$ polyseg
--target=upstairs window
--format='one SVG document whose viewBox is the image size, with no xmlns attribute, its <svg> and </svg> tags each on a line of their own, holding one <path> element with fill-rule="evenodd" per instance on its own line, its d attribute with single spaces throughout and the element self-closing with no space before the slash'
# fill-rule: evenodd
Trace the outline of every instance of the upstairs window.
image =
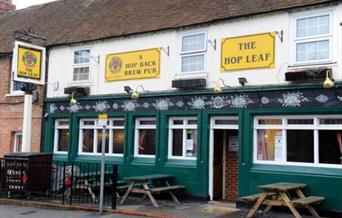
<svg viewBox="0 0 342 218">
<path fill-rule="evenodd" d="M 90 50 L 88 49 L 84 49 L 86 50 L 80 50 L 74 51 L 73 66 L 73 81 L 85 81 L 89 80 L 90 74 Z"/>
<path fill-rule="evenodd" d="M 324 13 L 302 16 L 295 17 L 294 22 L 295 31 L 294 32 L 294 39 L 295 61 L 297 63 L 304 63 L 317 62 L 328 61 L 332 59 L 331 55 L 332 41 L 332 14 L 333 13 L 329 12 Z"/>
<path fill-rule="evenodd" d="M 202 32 L 203 33 L 198 33 L 192 34 L 182 35 L 180 39 L 180 75 L 183 75 L 197 73 L 204 73 L 205 71 L 206 54 L 207 46 L 207 38 L 206 33 Z"/>
</svg>

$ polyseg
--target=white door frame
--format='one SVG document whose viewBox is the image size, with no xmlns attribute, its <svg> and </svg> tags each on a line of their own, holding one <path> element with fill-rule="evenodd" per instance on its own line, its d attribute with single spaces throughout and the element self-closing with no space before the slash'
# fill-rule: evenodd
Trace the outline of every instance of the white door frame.
<svg viewBox="0 0 342 218">
<path fill-rule="evenodd" d="M 214 131 L 215 129 L 232 130 L 238 130 L 239 128 L 238 124 L 234 125 L 226 125 L 228 124 L 221 125 L 217 125 L 215 124 L 215 120 L 238 120 L 238 117 L 236 116 L 214 116 L 210 118 L 210 124 L 209 143 L 209 190 L 209 194 L 210 200 L 213 200 L 213 165 L 214 145 Z"/>
</svg>

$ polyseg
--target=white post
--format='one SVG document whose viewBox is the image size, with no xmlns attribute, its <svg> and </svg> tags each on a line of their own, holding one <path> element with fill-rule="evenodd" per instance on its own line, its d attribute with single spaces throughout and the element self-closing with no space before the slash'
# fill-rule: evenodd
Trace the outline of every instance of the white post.
<svg viewBox="0 0 342 218">
<path fill-rule="evenodd" d="M 32 113 L 32 95 L 30 94 L 25 94 L 24 97 L 24 105 L 23 124 L 22 143 L 22 152 L 30 152 L 31 148 L 31 131 Z"/>
<path fill-rule="evenodd" d="M 102 132 L 102 147 L 101 164 L 101 171 L 100 188 L 100 195 L 99 210 L 100 215 L 103 211 L 103 207 L 104 193 L 104 183 L 105 165 L 105 150 L 106 132 L 106 125 L 103 125 Z"/>
</svg>

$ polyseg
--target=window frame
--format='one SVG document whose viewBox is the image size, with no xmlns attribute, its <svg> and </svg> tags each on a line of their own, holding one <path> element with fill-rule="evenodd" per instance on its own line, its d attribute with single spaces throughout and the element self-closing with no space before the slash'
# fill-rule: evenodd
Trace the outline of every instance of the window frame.
<svg viewBox="0 0 342 218">
<path fill-rule="evenodd" d="M 72 53 L 71 72 L 71 79 L 72 83 L 80 83 L 91 82 L 91 62 L 92 52 L 91 48 L 85 47 L 84 48 L 80 48 L 72 49 Z M 86 80 L 74 80 L 74 70 L 78 68 L 86 68 L 84 67 L 88 67 L 89 71 L 88 75 L 88 79 Z M 84 50 L 89 50 L 89 62 L 87 63 L 81 63 L 75 64 L 74 59 L 75 61 L 75 53 L 81 51 L 86 51 Z"/>
<path fill-rule="evenodd" d="M 320 167 L 331 168 L 341 168 L 341 164 L 331 164 L 319 163 L 319 134 L 318 134 L 320 130 L 342 130 L 342 125 L 336 124 L 320 124 L 318 120 L 327 118 L 338 119 L 336 118 L 342 119 L 342 114 L 337 114 L 335 115 L 283 115 L 259 116 L 255 116 L 253 120 L 253 163 L 256 164 L 279 165 L 298 166 Z M 287 162 L 287 137 L 286 130 L 313 130 L 314 154 L 314 163 L 296 162 Z M 257 160 L 258 145 L 257 130 L 262 129 L 277 129 L 282 130 L 282 134 L 283 138 L 282 143 L 282 161 L 270 160 Z M 281 119 L 283 124 L 273 125 L 266 125 L 258 124 L 259 119 Z M 313 124 L 287 124 L 287 119 L 313 119 Z"/>
<path fill-rule="evenodd" d="M 291 19 L 290 44 L 291 42 L 290 50 L 291 58 L 290 60 L 293 66 L 299 66 L 303 65 L 304 66 L 312 64 L 324 64 L 333 62 L 334 58 L 333 43 L 334 45 L 335 30 L 334 26 L 335 22 L 334 15 L 334 8 L 329 8 L 327 9 L 321 9 L 304 12 L 296 13 L 292 15 Z M 311 36 L 303 37 L 297 37 L 297 20 L 315 17 L 323 16 L 325 15 L 329 15 L 329 34 Z M 297 61 L 297 45 L 301 43 L 308 43 L 313 42 L 326 41 L 327 39 L 329 42 L 329 59 L 322 59 L 301 61 Z"/>
<path fill-rule="evenodd" d="M 97 138 L 98 134 L 98 131 L 103 129 L 103 127 L 99 125 L 98 124 L 98 119 L 92 118 L 83 118 L 79 120 L 79 131 L 78 150 L 78 154 L 81 155 L 90 155 L 99 156 L 103 154 L 97 151 L 98 146 L 98 142 Z M 108 153 L 105 153 L 106 156 L 121 157 L 125 156 L 124 155 L 125 143 L 125 130 L 124 133 L 124 142 L 123 153 L 113 153 L 113 142 L 114 144 L 113 138 L 114 130 L 121 129 L 125 129 L 125 121 L 124 117 L 118 117 L 116 118 L 112 118 L 108 119 L 108 123 L 109 123 L 106 128 L 106 132 L 107 130 L 109 134 L 108 149 Z M 83 130 L 84 130 L 87 129 L 93 130 L 94 134 L 93 143 L 93 151 L 91 152 L 84 152 L 82 151 L 83 137 Z M 114 126 L 113 122 L 115 121 L 122 121 L 124 122 L 122 126 Z M 93 125 L 85 125 L 83 124 L 87 121 L 95 122 L 94 123 Z"/>
<path fill-rule="evenodd" d="M 157 150 L 157 140 L 155 139 L 156 144 L 155 145 L 155 154 L 153 155 L 151 155 L 139 154 L 138 150 L 139 144 L 139 130 L 142 129 L 154 129 L 156 132 L 156 138 L 157 136 L 157 119 L 154 117 L 140 117 L 135 119 L 134 136 L 134 157 L 139 158 L 155 158 L 156 154 Z M 140 121 L 155 121 L 155 123 L 153 126 L 152 124 L 146 125 L 142 125 L 141 126 Z"/>
<path fill-rule="evenodd" d="M 70 141 L 70 120 L 68 119 L 57 119 L 55 120 L 54 131 L 54 141 L 53 152 L 57 154 L 66 154 L 69 152 L 67 151 L 58 151 L 58 142 L 59 134 L 58 130 L 63 129 L 68 129 L 69 131 L 69 140 L 68 149 L 69 151 Z M 66 120 L 69 124 L 68 126 L 66 125 L 59 125 L 59 122 L 65 122 Z"/>
<path fill-rule="evenodd" d="M 13 137 L 13 152 L 20 152 L 22 151 L 22 144 L 21 146 L 21 150 L 19 151 L 19 147 L 20 145 L 18 143 L 18 137 L 21 136 L 21 142 L 22 140 L 22 132 L 14 132 Z"/>
<path fill-rule="evenodd" d="M 198 152 L 198 120 L 197 116 L 189 117 L 176 117 L 172 116 L 174 117 L 169 117 L 168 134 L 168 159 L 183 160 L 196 160 L 197 158 L 197 152 L 196 153 L 196 157 L 187 157 L 186 154 L 186 132 L 188 129 L 192 129 L 197 130 L 197 150 Z M 183 130 L 182 149 L 182 156 L 174 156 L 172 155 L 173 137 L 172 130 L 174 130 L 175 129 L 181 129 Z M 175 120 L 180 120 L 184 121 L 182 125 L 176 125 L 172 122 Z M 196 124 L 188 124 L 188 120 L 196 120 Z"/>
<path fill-rule="evenodd" d="M 205 30 L 190 30 L 192 31 L 187 31 L 179 34 L 178 37 L 178 70 L 176 76 L 177 77 L 183 78 L 190 77 L 197 77 L 206 76 L 207 74 L 207 62 L 208 42 L 208 32 Z M 204 57 L 203 70 L 196 71 L 182 72 L 182 58 L 185 57 L 196 56 L 199 55 L 204 55 Z M 204 34 L 205 38 L 204 44 L 204 48 L 202 49 L 184 52 L 182 50 L 182 46 L 183 46 L 182 42 L 184 37 L 192 36 L 197 35 L 201 35 L 199 34 Z"/>
</svg>

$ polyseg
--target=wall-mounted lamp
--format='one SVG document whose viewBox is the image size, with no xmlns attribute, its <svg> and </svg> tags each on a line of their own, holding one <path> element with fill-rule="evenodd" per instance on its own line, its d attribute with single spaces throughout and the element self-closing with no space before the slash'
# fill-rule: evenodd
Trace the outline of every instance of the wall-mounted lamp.
<svg viewBox="0 0 342 218">
<path fill-rule="evenodd" d="M 139 92 L 138 91 L 139 88 L 141 88 L 143 92 L 148 92 L 147 89 L 146 91 L 142 85 L 139 85 L 135 91 L 133 93 L 132 91 L 131 98 L 135 100 L 139 98 L 140 96 Z"/>
<path fill-rule="evenodd" d="M 222 92 L 222 89 L 219 83 L 221 81 L 224 87 L 231 87 L 227 85 L 226 85 L 223 80 L 223 78 L 222 80 L 221 78 L 217 80 L 215 88 L 213 90 L 215 94 L 218 94 Z"/>
<path fill-rule="evenodd" d="M 334 83 L 332 79 L 330 77 L 330 73 L 329 75 L 330 70 L 326 70 L 326 77 L 324 82 L 323 83 L 323 87 L 329 89 L 327 88 L 331 88 L 334 87 Z"/>
<path fill-rule="evenodd" d="M 168 47 L 163 48 L 165 47 L 160 47 L 160 50 L 164 52 L 167 56 L 170 56 L 170 46 L 166 46 Z"/>
<path fill-rule="evenodd" d="M 131 93 L 133 91 L 131 87 L 129 86 L 124 86 L 124 90 L 128 93 Z"/>
<path fill-rule="evenodd" d="M 78 92 L 74 91 L 73 91 L 71 95 L 70 104 L 71 105 L 76 105 L 77 104 L 77 100 L 75 98 L 75 94 Z"/>
<path fill-rule="evenodd" d="M 248 82 L 246 78 L 244 77 L 240 77 L 242 78 L 238 78 L 238 81 L 240 85 L 245 86 L 246 83 Z"/>
<path fill-rule="evenodd" d="M 208 40 L 208 42 L 214 49 L 215 51 L 216 49 L 217 42 L 216 39 L 212 40 Z"/>
</svg>

